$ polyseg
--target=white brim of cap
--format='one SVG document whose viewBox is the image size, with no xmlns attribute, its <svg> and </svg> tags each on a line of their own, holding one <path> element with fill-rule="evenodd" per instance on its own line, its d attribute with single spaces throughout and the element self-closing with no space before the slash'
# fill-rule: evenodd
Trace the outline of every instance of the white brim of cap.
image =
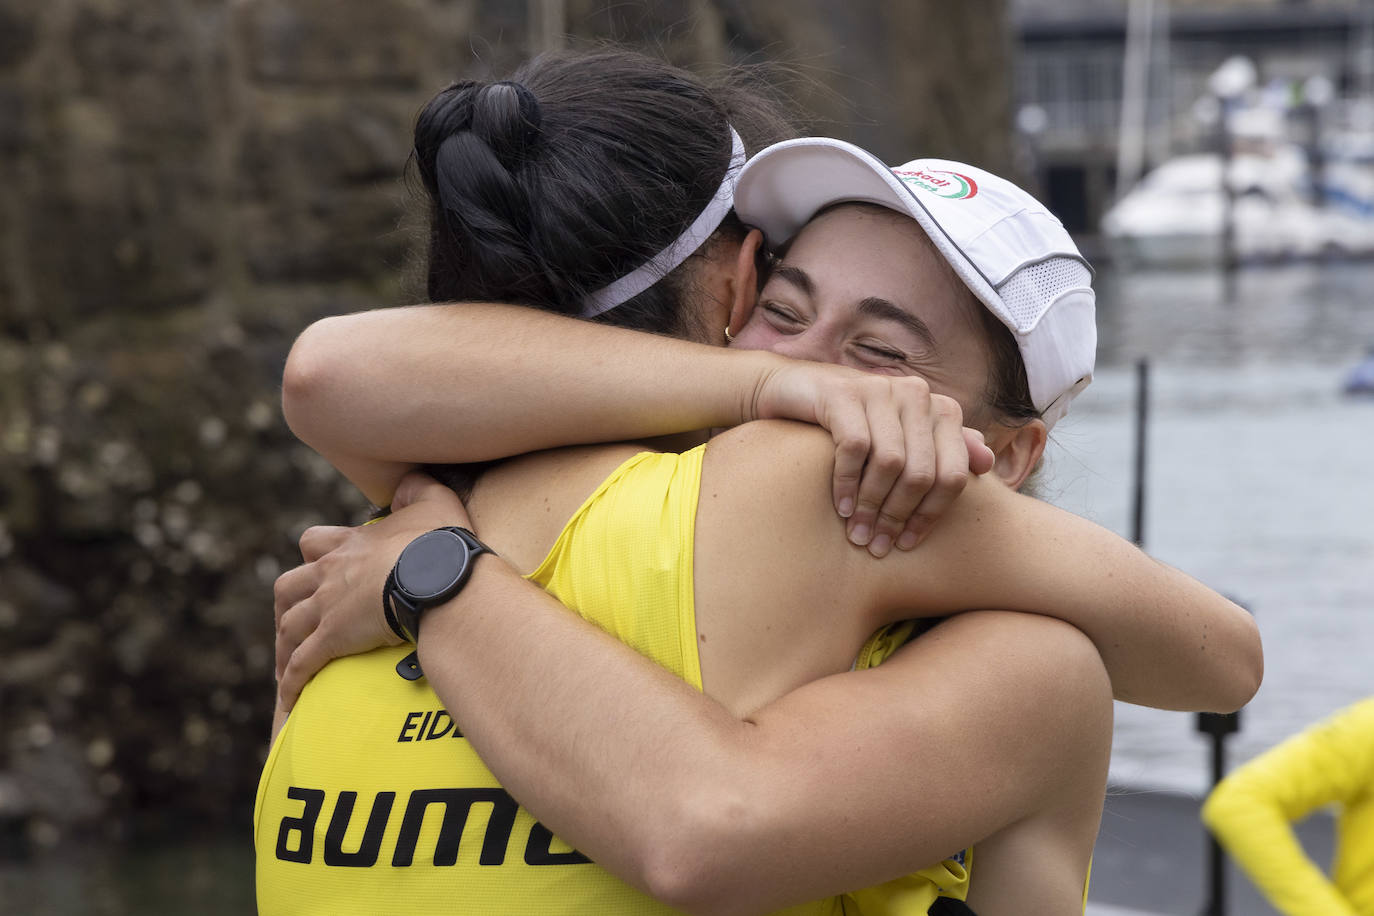
<svg viewBox="0 0 1374 916">
<path fill-rule="evenodd" d="M 760 228 L 770 245 L 779 246 L 793 237 L 823 208 L 841 202 L 864 202 L 886 207 L 914 218 L 950 265 L 981 301 L 1000 315 L 1003 310 L 994 287 L 951 239 L 907 186 L 880 159 L 853 144 L 830 138 L 802 138 L 775 144 L 759 153 L 745 165 L 735 195 L 735 211 L 746 224 Z"/>
</svg>

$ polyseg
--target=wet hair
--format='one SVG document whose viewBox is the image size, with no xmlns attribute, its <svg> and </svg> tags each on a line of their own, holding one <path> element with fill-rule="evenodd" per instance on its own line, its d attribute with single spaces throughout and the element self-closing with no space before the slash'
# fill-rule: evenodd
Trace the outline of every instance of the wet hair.
<svg viewBox="0 0 1374 916">
<path fill-rule="evenodd" d="M 527 63 L 505 80 L 490 83 L 465 81 L 448 86 L 427 103 L 417 119 L 411 165 L 427 215 L 427 296 L 434 302 L 487 301 L 511 302 L 571 316 L 579 315 L 588 296 L 650 260 L 689 227 L 718 191 L 732 154 L 731 126 L 739 133 L 749 152 L 797 134 L 785 104 L 764 90 L 754 74 L 737 71 L 712 84 L 696 74 L 623 48 L 545 54 Z M 716 334 L 702 327 L 693 308 L 696 253 L 653 286 L 593 320 L 645 331 L 707 340 Z M 747 230 L 732 210 L 697 255 L 723 239 L 743 240 Z M 460 492 L 468 491 L 478 469 L 427 468 Z"/>
</svg>

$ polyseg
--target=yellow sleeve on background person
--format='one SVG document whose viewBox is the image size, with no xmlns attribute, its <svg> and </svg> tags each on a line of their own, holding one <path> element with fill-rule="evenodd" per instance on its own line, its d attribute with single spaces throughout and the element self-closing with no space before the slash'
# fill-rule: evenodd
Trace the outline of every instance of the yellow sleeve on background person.
<svg viewBox="0 0 1374 916">
<path fill-rule="evenodd" d="M 1202 820 L 1276 908 L 1289 916 L 1365 916 L 1374 910 L 1358 908 L 1349 896 L 1353 878 L 1359 880 L 1368 895 L 1371 875 L 1342 875 L 1341 861 L 1351 855 L 1352 844 L 1366 852 L 1374 840 L 1374 821 L 1369 803 L 1374 776 L 1374 697 L 1347 708 L 1243 765 L 1220 783 L 1202 807 Z M 1330 802 L 1343 805 L 1333 881 L 1306 855 L 1290 825 Z M 1352 818 L 1346 815 L 1351 808 L 1358 809 Z"/>
</svg>

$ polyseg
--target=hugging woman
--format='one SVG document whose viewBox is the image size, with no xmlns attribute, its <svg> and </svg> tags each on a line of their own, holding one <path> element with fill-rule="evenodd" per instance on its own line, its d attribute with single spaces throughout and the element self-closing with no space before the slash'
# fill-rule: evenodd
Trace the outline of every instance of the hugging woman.
<svg viewBox="0 0 1374 916">
<path fill-rule="evenodd" d="M 312 530 L 302 541 L 308 564 L 278 582 L 284 701 L 320 658 L 373 648 L 327 664 L 300 694 L 266 765 L 256 811 L 261 911 L 413 911 L 652 912 L 662 905 L 699 911 L 918 912 L 964 896 L 980 913 L 1080 911 L 1110 750 L 1110 696 L 1177 708 L 1234 708 L 1258 686 L 1258 636 L 1244 611 L 1098 527 L 1015 492 L 1039 460 L 1047 429 L 1091 373 L 1091 294 L 1077 249 L 1041 206 L 996 176 L 961 166 L 1008 234 L 967 233 L 903 176 L 952 165 L 916 162 L 896 171 L 835 140 L 774 147 L 741 169 L 743 117 L 689 75 L 628 54 L 538 59 L 510 83 L 456 86 L 433 101 L 417 124 L 416 163 L 432 200 L 431 299 L 507 302 L 688 338 L 676 341 L 520 308 L 467 303 L 331 318 L 303 334 L 288 366 L 285 401 L 292 428 L 381 503 L 413 464 L 509 458 L 477 475 L 465 508 L 447 491 L 407 477 L 399 512 L 363 530 Z M 903 546 L 900 524 L 837 520 L 836 444 L 825 430 L 797 423 L 753 423 L 652 451 L 641 440 L 771 416 L 825 420 L 857 390 L 875 442 L 903 442 L 916 479 L 945 475 L 962 418 L 979 427 L 995 457 L 992 473 L 970 479 L 917 549 L 875 549 L 878 527 Z M 465 587 L 407 615 L 392 608 L 399 632 L 417 638 L 423 680 L 397 677 L 406 656 L 376 601 L 403 547 L 433 528 L 470 527 L 497 553 L 472 556 Z M 741 342 L 851 364 L 843 369 L 720 348 L 727 328 Z M 759 293 L 761 234 L 781 253 Z M 1038 250 L 1035 263 L 1001 255 L 1018 243 Z M 912 620 L 953 616 L 919 636 Z"/>
</svg>

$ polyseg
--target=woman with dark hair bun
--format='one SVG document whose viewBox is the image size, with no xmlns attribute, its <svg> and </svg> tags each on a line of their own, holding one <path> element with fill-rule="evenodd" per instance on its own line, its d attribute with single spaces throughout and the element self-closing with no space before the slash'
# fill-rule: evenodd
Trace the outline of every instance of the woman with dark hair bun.
<svg viewBox="0 0 1374 916">
<path fill-rule="evenodd" d="M 634 326 L 665 282 L 689 320 L 652 319 L 709 347 L 491 303 L 397 309 L 324 320 L 305 332 L 288 361 L 283 405 L 294 430 L 380 503 L 395 497 L 393 516 L 361 529 L 311 529 L 301 538 L 306 564 L 277 581 L 278 661 L 284 707 L 325 659 L 382 646 L 328 663 L 300 693 L 265 765 L 255 817 L 261 912 L 658 912 L 659 903 L 699 912 L 954 912 L 966 896 L 981 913 L 1079 910 L 1106 776 L 1111 696 L 1160 706 L 1234 708 L 1258 685 L 1258 637 L 1243 610 L 1101 529 L 1015 492 L 1040 457 L 1047 429 L 1092 375 L 1092 296 L 1086 266 L 1056 220 L 1011 184 L 968 166 L 925 159 L 891 170 L 863 151 L 826 139 L 772 146 L 745 169 L 733 115 L 710 111 L 693 78 L 656 63 L 660 77 L 577 80 L 572 58 L 555 91 L 531 68 L 512 85 L 458 88 L 417 129 L 417 169 L 435 201 L 434 240 L 444 296 L 514 302 Z M 914 481 L 949 469 L 962 415 L 977 423 L 997 457 L 993 472 L 937 497 L 938 526 L 901 527 L 928 491 Z M 812 425 L 748 423 L 680 453 L 625 443 L 522 452 L 733 425 L 763 415 L 831 421 L 839 446 Z M 416 463 L 507 457 L 475 478 L 466 511 L 449 490 L 403 474 Z M 683 155 L 710 158 L 665 223 L 650 193 Z M 749 214 L 781 252 L 755 312 L 761 235 L 729 212 L 749 197 Z M 866 373 L 718 347 L 733 336 L 870 370 Z M 917 471 L 860 474 L 850 440 L 903 456 Z M 955 614 L 925 634 L 910 620 Z M 594 122 L 554 113 L 602 106 Z M 969 844 L 977 842 L 977 881 L 970 883 Z"/>
<path fill-rule="evenodd" d="M 430 301 L 500 300 L 686 338 L 704 330 L 687 326 L 696 317 L 682 305 L 686 272 L 645 275 L 635 290 L 619 287 L 614 315 L 609 315 L 607 286 L 669 247 L 700 213 L 715 219 L 677 253 L 686 258 L 710 236 L 742 240 L 746 229 L 732 214 L 728 194 L 708 208 L 733 157 L 794 135 L 778 110 L 755 93 L 713 91 L 695 77 L 654 59 L 616 50 L 590 54 L 548 54 L 528 63 L 507 80 L 488 84 L 462 81 L 442 91 L 424 107 L 417 122 L 412 163 L 431 208 L 427 290 Z"/>
</svg>

